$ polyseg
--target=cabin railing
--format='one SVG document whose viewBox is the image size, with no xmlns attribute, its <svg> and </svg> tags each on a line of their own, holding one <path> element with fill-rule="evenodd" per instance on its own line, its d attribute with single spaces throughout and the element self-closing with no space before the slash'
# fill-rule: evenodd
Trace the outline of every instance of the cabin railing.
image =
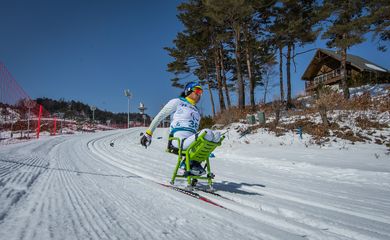
<svg viewBox="0 0 390 240">
<path fill-rule="evenodd" d="M 321 84 L 325 85 L 339 81 L 341 78 L 341 69 L 339 68 L 327 73 L 326 73 L 316 76 L 313 80 L 309 81 L 306 81 L 305 88 L 308 91 L 312 90 Z"/>
</svg>

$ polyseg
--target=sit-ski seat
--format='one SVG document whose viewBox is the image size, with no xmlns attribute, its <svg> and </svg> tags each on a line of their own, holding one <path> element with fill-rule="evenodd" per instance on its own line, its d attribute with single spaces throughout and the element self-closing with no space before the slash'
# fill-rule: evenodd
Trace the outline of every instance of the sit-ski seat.
<svg viewBox="0 0 390 240">
<path fill-rule="evenodd" d="M 214 174 L 211 171 L 209 157 L 212 152 L 216 147 L 220 146 L 225 137 L 226 136 L 222 136 L 218 143 L 207 141 L 204 137 L 207 132 L 204 132 L 196 138 L 196 139 L 185 151 L 180 148 L 176 148 L 172 145 L 172 141 L 174 140 L 178 141 L 178 146 L 182 146 L 180 140 L 181 139 L 170 136 L 168 144 L 167 152 L 173 153 L 178 155 L 178 158 L 170 184 L 171 183 L 173 185 L 176 178 L 187 178 L 188 186 L 186 187 L 191 188 L 196 185 L 198 179 L 203 180 L 207 180 L 210 189 L 212 190 L 212 179 L 214 178 Z M 193 175 L 190 172 L 190 161 L 206 162 L 205 165 L 207 172 L 206 177 Z M 177 173 L 181 163 L 185 158 L 186 172 L 182 175 L 178 175 Z"/>
</svg>

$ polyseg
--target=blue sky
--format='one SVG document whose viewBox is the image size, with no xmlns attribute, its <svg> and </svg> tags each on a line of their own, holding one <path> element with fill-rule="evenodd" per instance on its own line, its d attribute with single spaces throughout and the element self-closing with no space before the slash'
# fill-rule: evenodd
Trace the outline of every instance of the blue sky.
<svg viewBox="0 0 390 240">
<path fill-rule="evenodd" d="M 171 87 L 170 81 L 172 74 L 166 71 L 166 65 L 172 60 L 163 48 L 172 45 L 172 40 L 183 27 L 176 17 L 176 6 L 182 1 L 176 0 L 133 1 L 121 0 L 110 1 L 76 0 L 63 1 L 47 0 L 1 0 L 0 17 L 0 61 L 4 63 L 15 79 L 32 98 L 47 97 L 55 99 L 76 100 L 114 112 L 127 112 L 127 100 L 123 93 L 128 87 L 134 96 L 131 101 L 132 113 L 141 101 L 146 104 L 148 114 L 155 115 L 166 102 L 180 93 L 180 89 Z M 365 43 L 351 48 L 349 52 L 367 59 L 390 70 L 390 52 L 379 52 L 369 38 Z M 296 57 L 297 72 L 292 72 L 292 87 L 294 95 L 304 90 L 304 82 L 299 79 L 315 53 L 313 51 Z M 205 114 L 211 114 L 209 97 L 206 92 L 199 106 Z M 325 42 L 320 40 L 315 43 L 295 50 L 298 52 L 313 48 L 325 48 Z M 262 95 L 259 87 L 258 96 Z M 275 76 L 276 82 L 279 76 Z"/>
</svg>

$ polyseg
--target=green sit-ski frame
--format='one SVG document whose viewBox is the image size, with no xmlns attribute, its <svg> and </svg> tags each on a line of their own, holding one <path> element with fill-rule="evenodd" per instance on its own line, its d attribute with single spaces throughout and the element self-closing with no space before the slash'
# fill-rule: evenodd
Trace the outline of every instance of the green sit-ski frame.
<svg viewBox="0 0 390 240">
<path fill-rule="evenodd" d="M 205 132 L 198 136 L 198 138 L 185 150 L 183 150 L 179 147 L 178 152 L 178 158 L 176 166 L 170 183 L 173 185 L 176 178 L 187 178 L 188 186 L 186 187 L 190 188 L 193 186 L 195 186 L 198 179 L 207 180 L 210 189 L 212 189 L 212 179 L 214 178 L 214 174 L 211 171 L 209 157 L 212 152 L 216 147 L 220 146 L 225 137 L 226 136 L 222 136 L 219 142 L 216 143 L 205 140 L 204 137 L 207 132 Z M 206 162 L 207 176 L 197 176 L 190 174 L 190 161 L 197 161 L 201 163 L 205 161 Z M 177 174 L 180 164 L 185 156 L 186 171 L 182 176 Z M 175 140 L 178 141 L 178 146 L 181 146 L 180 138 L 170 137 L 169 141 Z M 169 149 L 166 151 L 171 152 Z"/>
</svg>

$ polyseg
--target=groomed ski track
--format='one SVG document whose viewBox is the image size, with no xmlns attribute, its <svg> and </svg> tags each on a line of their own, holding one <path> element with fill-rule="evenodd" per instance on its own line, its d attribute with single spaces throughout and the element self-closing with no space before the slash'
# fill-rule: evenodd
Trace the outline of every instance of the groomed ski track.
<svg viewBox="0 0 390 240">
<path fill-rule="evenodd" d="M 226 208 L 221 208 L 171 190 L 158 184 L 169 182 L 177 158 L 164 151 L 166 146 L 165 129 L 158 130 L 150 148 L 146 149 L 139 145 L 139 135 L 143 128 L 54 137 L 0 147 L 0 239 L 196 239 L 390 239 L 390 176 L 388 172 L 380 172 L 326 167 L 302 163 L 291 166 L 274 159 L 251 156 L 235 156 L 223 153 L 229 148 L 229 143 L 222 147 L 216 159 L 212 159 L 212 168 L 216 176 L 214 185 L 221 197 L 198 191 L 202 195 Z M 112 141 L 115 147 L 109 146 Z M 179 186 L 185 183 L 178 181 Z"/>
</svg>

